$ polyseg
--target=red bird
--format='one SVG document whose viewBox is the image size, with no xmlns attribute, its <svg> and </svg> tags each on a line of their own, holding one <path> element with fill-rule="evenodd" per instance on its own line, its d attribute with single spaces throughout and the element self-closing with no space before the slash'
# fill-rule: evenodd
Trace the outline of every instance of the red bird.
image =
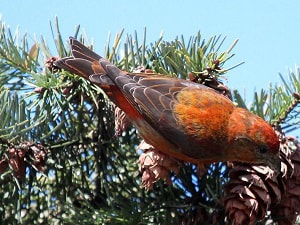
<svg viewBox="0 0 300 225">
<path fill-rule="evenodd" d="M 100 86 L 114 103 L 125 112 L 138 131 L 142 138 L 158 150 L 172 157 L 197 164 L 202 163 L 209 163 L 221 161 L 235 161 L 253 163 L 263 163 L 280 172 L 279 149 L 279 143 L 278 138 L 270 125 L 261 118 L 244 109 L 237 107 L 228 99 L 214 90 L 203 85 L 181 79 L 173 78 L 159 74 L 130 73 L 122 71 L 114 65 L 89 49 L 75 39 L 70 38 L 73 57 L 62 58 L 54 63 L 57 67 L 79 75 Z"/>
</svg>

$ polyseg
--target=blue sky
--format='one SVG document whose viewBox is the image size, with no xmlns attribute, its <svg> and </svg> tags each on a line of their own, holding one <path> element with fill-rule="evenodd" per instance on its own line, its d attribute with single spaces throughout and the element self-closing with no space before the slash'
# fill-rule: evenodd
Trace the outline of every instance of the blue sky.
<svg viewBox="0 0 300 225">
<path fill-rule="evenodd" d="M 14 31 L 18 27 L 22 34 L 26 32 L 31 35 L 43 35 L 50 43 L 52 39 L 50 31 L 49 21 L 54 21 L 56 15 L 59 19 L 61 32 L 66 41 L 69 36 L 73 35 L 75 26 L 79 23 L 90 39 L 94 40 L 96 52 L 102 53 L 109 31 L 113 36 L 123 28 L 125 28 L 125 33 L 133 34 L 135 29 L 142 38 L 143 28 L 147 26 L 147 37 L 148 43 L 156 40 L 162 31 L 166 40 L 171 40 L 178 35 L 182 34 L 187 38 L 201 30 L 202 36 L 206 39 L 213 35 L 221 34 L 227 36 L 223 51 L 238 37 L 239 41 L 233 52 L 236 56 L 227 64 L 227 68 L 242 61 L 246 63 L 228 73 L 228 86 L 233 89 L 237 89 L 242 92 L 246 89 L 247 102 L 251 101 L 253 90 L 259 90 L 263 88 L 268 88 L 270 81 L 274 84 L 280 83 L 278 73 L 287 74 L 288 69 L 294 70 L 296 64 L 300 65 L 300 41 L 299 37 L 300 15 L 300 0 L 280 1 L 262 0 L 243 1 L 233 0 L 221 1 L 211 0 L 207 1 L 195 0 L 178 1 L 172 0 L 159 0 L 144 1 L 140 0 L 124 1 L 119 0 L 111 1 L 79 1 L 75 0 L 71 1 L 39 1 L 35 0 L 27 1 L 6 1 L 1 3 L 0 13 L 4 22 Z"/>
</svg>

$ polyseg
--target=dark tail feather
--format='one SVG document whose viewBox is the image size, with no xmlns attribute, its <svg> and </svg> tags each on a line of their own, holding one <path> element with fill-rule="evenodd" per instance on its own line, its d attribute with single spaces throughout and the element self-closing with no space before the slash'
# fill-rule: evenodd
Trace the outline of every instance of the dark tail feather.
<svg viewBox="0 0 300 225">
<path fill-rule="evenodd" d="M 92 66 L 93 64 L 93 63 L 84 59 L 65 58 L 60 60 L 54 63 L 58 66 L 57 67 L 61 68 L 70 72 L 78 75 L 88 80 L 90 75 L 95 73 Z"/>
<path fill-rule="evenodd" d="M 71 49 L 73 57 L 67 57 L 59 60 L 54 63 L 57 67 L 78 75 L 85 78 L 85 79 L 89 79 L 89 76 L 93 74 L 102 74 L 105 72 L 99 63 L 99 60 L 103 58 L 85 46 L 75 39 L 74 38 L 70 38 Z"/>
<path fill-rule="evenodd" d="M 74 58 L 78 58 L 85 59 L 89 61 L 99 61 L 102 57 L 97 54 L 88 48 L 80 42 L 75 39 L 71 37 L 70 36 L 70 41 L 72 53 L 74 57 Z"/>
</svg>

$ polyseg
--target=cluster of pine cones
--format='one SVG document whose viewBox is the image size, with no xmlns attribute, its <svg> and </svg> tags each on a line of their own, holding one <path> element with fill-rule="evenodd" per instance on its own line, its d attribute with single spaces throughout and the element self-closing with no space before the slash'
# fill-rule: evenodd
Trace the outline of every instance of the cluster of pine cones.
<svg viewBox="0 0 300 225">
<path fill-rule="evenodd" d="M 31 143 L 31 142 L 26 141 L 19 144 L 20 145 L 16 145 L 9 143 L 4 143 L 8 149 L 8 154 L 5 154 L 0 161 L 0 175 L 10 167 L 16 177 L 22 180 L 26 179 L 25 178 L 26 172 L 26 167 L 30 165 L 32 167 L 37 171 L 44 172 L 47 155 L 47 149 L 40 144 Z"/>
</svg>

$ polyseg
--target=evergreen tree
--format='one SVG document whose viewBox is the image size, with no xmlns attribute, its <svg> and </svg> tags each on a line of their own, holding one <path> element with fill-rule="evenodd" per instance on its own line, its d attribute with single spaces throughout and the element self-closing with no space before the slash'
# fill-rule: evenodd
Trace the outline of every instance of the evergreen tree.
<svg viewBox="0 0 300 225">
<path fill-rule="evenodd" d="M 180 172 L 170 174 L 171 186 L 162 180 L 157 181 L 149 191 L 142 188 L 141 173 L 137 162 L 141 152 L 136 150 L 141 141 L 135 128 L 129 125 L 116 136 L 115 126 L 114 105 L 108 101 L 100 88 L 77 76 L 58 69 L 52 64 L 57 58 L 71 55 L 66 37 L 62 37 L 56 20 L 55 27 L 51 27 L 57 52 L 53 55 L 50 51 L 45 39 L 29 41 L 27 35 L 13 34 L 1 21 L 0 40 L 0 181 L 1 191 L 0 224 L 183 224 L 225 224 L 228 220 L 235 224 L 246 224 L 260 219 L 263 223 L 276 221 L 280 224 L 293 224 L 300 207 L 299 191 L 296 186 L 300 181 L 297 168 L 299 167 L 297 139 L 284 134 L 299 129 L 299 107 L 300 73 L 298 69 L 288 74 L 287 78 L 281 75 L 282 85 L 272 86 L 268 89 L 255 93 L 253 102 L 248 108 L 237 90 L 232 93 L 221 81 L 226 73 L 238 65 L 226 69 L 225 64 L 235 55 L 231 53 L 236 41 L 225 51 L 221 51 L 225 39 L 221 36 L 214 36 L 205 41 L 199 32 L 187 40 L 183 36 L 167 42 L 161 37 L 155 43 L 146 44 L 146 29 L 141 39 L 137 33 L 124 37 L 123 31 L 117 34 L 112 45 L 109 40 L 102 55 L 122 69 L 128 71 L 145 69 L 202 83 L 229 97 L 241 107 L 247 108 L 272 124 L 277 131 L 281 142 L 282 173 L 269 179 L 270 171 L 266 168 L 240 164 L 216 163 L 202 167 L 188 163 L 180 163 Z M 74 37 L 85 43 L 77 27 Z M 124 122 L 118 117 L 117 123 L 125 126 Z"/>
</svg>

